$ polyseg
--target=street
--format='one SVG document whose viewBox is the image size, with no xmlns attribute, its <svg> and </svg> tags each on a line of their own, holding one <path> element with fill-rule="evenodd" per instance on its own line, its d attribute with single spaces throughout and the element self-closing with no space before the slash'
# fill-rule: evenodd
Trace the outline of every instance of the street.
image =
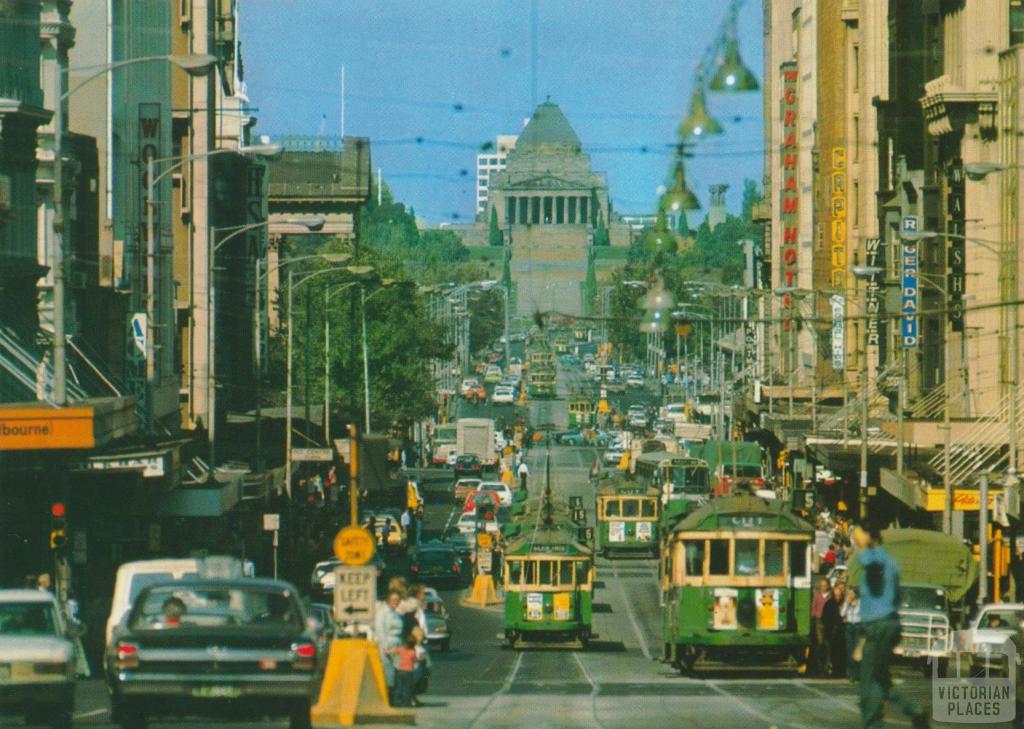
<svg viewBox="0 0 1024 729">
<path fill-rule="evenodd" d="M 681 677 L 669 666 L 659 662 L 662 612 L 659 603 L 654 560 L 606 560 L 598 558 L 594 624 L 598 637 L 587 650 L 553 649 L 512 650 L 502 647 L 501 606 L 485 609 L 460 605 L 460 591 L 441 591 L 451 613 L 452 651 L 434 653 L 429 692 L 424 696 L 425 706 L 416 712 L 417 727 L 451 728 L 558 727 L 700 727 L 730 729 L 738 726 L 807 729 L 857 727 L 857 686 L 844 680 L 809 679 L 787 674 L 712 675 L 699 679 Z M 534 475 L 530 498 L 538 499 L 547 463 L 551 459 L 552 488 L 559 497 L 582 496 L 586 505 L 594 502 L 588 474 L 595 452 L 588 448 L 535 446 L 530 452 L 529 465 Z M 77 726 L 111 727 L 103 682 L 93 679 L 78 686 Z M 916 669 L 901 669 L 897 676 L 919 700 L 927 700 L 929 685 Z M 558 418 L 564 400 L 531 403 L 530 408 Z M 910 726 L 901 716 L 888 721 L 891 726 Z M 195 729 L 226 724 L 188 722 Z M 177 722 L 152 722 L 153 727 L 182 726 Z M 445 508 L 433 505 L 431 519 Z"/>
</svg>

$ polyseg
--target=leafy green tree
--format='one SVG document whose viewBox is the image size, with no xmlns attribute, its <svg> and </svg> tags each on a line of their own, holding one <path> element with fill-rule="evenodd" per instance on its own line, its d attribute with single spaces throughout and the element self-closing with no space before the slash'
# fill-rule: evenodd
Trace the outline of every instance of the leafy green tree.
<svg viewBox="0 0 1024 729">
<path fill-rule="evenodd" d="M 610 239 L 608 230 L 604 222 L 604 217 L 600 213 L 597 217 L 597 221 L 594 232 L 593 243 L 594 247 L 602 247 L 610 245 Z"/>
</svg>

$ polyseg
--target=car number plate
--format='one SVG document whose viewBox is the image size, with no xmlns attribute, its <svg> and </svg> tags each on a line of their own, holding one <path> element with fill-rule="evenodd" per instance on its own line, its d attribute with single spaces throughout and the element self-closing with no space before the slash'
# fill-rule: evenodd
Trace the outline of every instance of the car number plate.
<svg viewBox="0 0 1024 729">
<path fill-rule="evenodd" d="M 200 686 L 192 689 L 192 695 L 201 698 L 236 698 L 241 696 L 241 689 L 231 686 Z"/>
<path fill-rule="evenodd" d="M 11 664 L 0 664 L 0 681 L 5 681 L 10 680 L 11 676 Z"/>
</svg>

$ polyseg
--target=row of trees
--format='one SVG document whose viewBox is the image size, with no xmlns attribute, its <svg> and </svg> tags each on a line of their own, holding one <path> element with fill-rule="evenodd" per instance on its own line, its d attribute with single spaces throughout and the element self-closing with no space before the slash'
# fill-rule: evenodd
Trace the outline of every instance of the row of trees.
<svg viewBox="0 0 1024 729">
<path fill-rule="evenodd" d="M 489 271 L 470 259 L 469 251 L 453 231 L 418 229 L 414 211 L 395 201 L 386 186 L 379 205 L 375 199 L 358 213 L 358 243 L 352 247 L 328 236 L 297 236 L 286 240 L 290 257 L 345 251 L 353 256 L 346 265 L 373 265 L 385 287 L 370 282 L 365 289 L 365 299 L 372 424 L 375 432 L 403 426 L 434 413 L 437 405 L 430 361 L 450 358 L 454 345 L 449 334 L 431 316 L 426 288 L 443 283 L 460 283 L 485 279 Z M 321 405 L 324 398 L 325 358 L 325 322 L 329 322 L 330 345 L 329 390 L 333 412 L 361 420 L 364 393 L 360 285 L 351 285 L 351 273 L 324 273 L 295 290 L 294 296 L 293 327 L 293 402 Z M 472 304 L 470 325 L 471 343 L 477 347 L 493 341 L 501 333 L 504 302 L 500 291 L 486 291 Z M 286 332 L 283 328 L 270 338 L 268 404 L 284 404 L 286 377 Z M 331 267 L 327 260 L 312 258 L 302 266 L 302 274 Z M 279 305 L 283 322 L 287 316 L 284 287 Z M 311 412 L 316 420 L 322 409 Z"/>
<path fill-rule="evenodd" d="M 731 215 L 712 229 L 706 219 L 694 230 L 689 229 L 683 215 L 679 229 L 665 232 L 672 240 L 672 245 L 660 246 L 647 245 L 655 230 L 639 237 L 632 245 L 627 263 L 613 272 L 609 283 L 612 289 L 609 302 L 609 336 L 617 350 L 620 346 L 625 356 L 638 360 L 645 351 L 646 339 L 640 328 L 645 287 L 629 285 L 625 282 L 642 282 L 647 285 L 659 277 L 676 302 L 714 309 L 722 305 L 719 296 L 696 300 L 690 297 L 704 284 L 731 286 L 742 285 L 745 262 L 741 241 L 752 240 L 756 249 L 761 245 L 763 234 L 761 227 L 752 221 L 753 206 L 762 199 L 761 189 L 754 181 L 747 180 L 744 185 L 741 214 L 737 216 Z"/>
</svg>

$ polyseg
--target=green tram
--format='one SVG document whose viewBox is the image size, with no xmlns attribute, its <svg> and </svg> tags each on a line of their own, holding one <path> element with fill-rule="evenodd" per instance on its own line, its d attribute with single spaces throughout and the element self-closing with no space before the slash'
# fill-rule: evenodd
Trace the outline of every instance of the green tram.
<svg viewBox="0 0 1024 729">
<path fill-rule="evenodd" d="M 592 428 L 596 425 L 596 419 L 595 404 L 592 398 L 577 394 L 568 401 L 568 414 L 569 428 L 572 429 L 582 430 Z"/>
<path fill-rule="evenodd" d="M 684 673 L 715 667 L 795 667 L 801 663 L 810 638 L 811 581 L 813 526 L 793 514 L 783 502 L 769 502 L 747 494 L 717 498 L 682 519 L 665 540 L 667 589 L 663 596 L 664 610 L 663 641 L 664 657 Z"/>
<path fill-rule="evenodd" d="M 511 541 L 505 549 L 502 580 L 504 593 L 504 628 L 506 640 L 511 647 L 532 642 L 575 642 L 585 646 L 592 636 L 592 612 L 594 576 L 593 552 L 576 540 L 574 530 L 558 524 L 540 525 Z"/>
<path fill-rule="evenodd" d="M 610 559 L 613 554 L 618 556 L 641 554 L 657 556 L 659 548 L 659 532 L 658 521 L 660 502 L 660 492 L 656 487 L 644 486 L 634 480 L 611 475 L 600 480 L 597 485 L 595 514 L 596 518 L 598 543 L 603 556 Z"/>
<path fill-rule="evenodd" d="M 531 367 L 528 377 L 528 393 L 531 398 L 542 399 L 550 399 L 556 397 L 556 373 L 554 369 L 549 369 L 543 368 L 539 369 Z"/>
</svg>

